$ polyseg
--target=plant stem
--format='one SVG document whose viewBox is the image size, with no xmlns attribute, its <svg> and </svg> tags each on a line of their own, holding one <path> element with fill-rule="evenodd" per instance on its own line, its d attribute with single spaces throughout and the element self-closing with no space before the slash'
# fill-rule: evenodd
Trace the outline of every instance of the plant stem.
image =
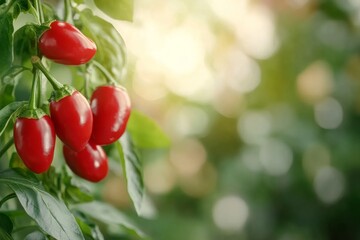
<svg viewBox="0 0 360 240">
<path fill-rule="evenodd" d="M 67 22 L 71 24 L 73 24 L 72 13 L 72 9 L 71 0 L 64 0 L 64 6 L 65 10 L 64 15 L 64 21 Z"/>
<path fill-rule="evenodd" d="M 85 68 L 83 68 L 84 78 L 84 96 L 87 98 L 89 98 L 89 79 L 90 75 L 89 68 L 89 64 L 86 64 Z"/>
<path fill-rule="evenodd" d="M 40 24 L 43 24 L 45 21 L 43 12 L 41 2 L 40 0 L 35 0 L 35 7 L 38 14 L 38 20 Z"/>
<path fill-rule="evenodd" d="M 2 199 L 1 198 L 0 205 L 0 209 L 2 206 L 6 201 L 16 197 L 16 194 L 14 193 L 12 193 L 6 196 Z"/>
<path fill-rule="evenodd" d="M 63 84 L 62 84 L 55 79 L 49 72 L 41 62 L 40 58 L 36 56 L 33 56 L 31 59 L 31 61 L 34 67 L 38 68 L 46 77 L 54 89 L 54 90 L 58 90 L 63 87 Z"/>
<path fill-rule="evenodd" d="M 12 137 L 4 146 L 0 151 L 0 159 L 6 151 L 11 147 L 14 142 L 14 140 Z"/>
<path fill-rule="evenodd" d="M 41 75 L 38 73 L 39 77 L 38 79 L 37 98 L 37 106 L 40 107 L 42 106 L 42 102 L 43 102 L 42 98 L 43 94 L 42 83 Z M 38 68 L 37 70 L 36 68 L 37 72 L 38 72 L 39 72 Z"/>
<path fill-rule="evenodd" d="M 100 71 L 105 77 L 106 78 L 108 83 L 111 83 L 117 85 L 117 81 L 113 78 L 106 68 L 101 65 L 101 64 L 96 61 L 91 62 L 93 63 L 95 67 L 97 67 Z"/>
<path fill-rule="evenodd" d="M 39 73 L 38 69 L 34 67 L 33 70 L 33 81 L 32 85 L 31 94 L 29 102 L 29 109 L 34 110 L 36 109 L 38 105 L 37 104 L 37 97 L 39 94 L 38 90 L 39 80 Z"/>
</svg>

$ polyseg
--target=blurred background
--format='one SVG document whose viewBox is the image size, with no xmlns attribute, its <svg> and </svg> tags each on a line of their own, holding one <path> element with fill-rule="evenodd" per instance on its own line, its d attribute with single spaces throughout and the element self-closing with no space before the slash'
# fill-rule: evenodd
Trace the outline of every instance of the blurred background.
<svg viewBox="0 0 360 240">
<path fill-rule="evenodd" d="M 125 40 L 128 52 L 127 85 L 135 108 L 154 118 L 172 139 L 171 149 L 152 151 L 143 151 L 145 183 L 148 195 L 143 208 L 143 219 L 134 218 L 145 232 L 157 240 L 212 240 L 270 239 L 289 240 L 312 239 L 360 239 L 360 33 L 360 0 L 166 0 L 136 0 L 134 22 L 113 22 Z M 123 179 L 113 178 L 106 182 L 102 193 L 105 199 L 125 211 L 133 207 L 125 194 L 112 194 L 123 185 Z"/>
</svg>

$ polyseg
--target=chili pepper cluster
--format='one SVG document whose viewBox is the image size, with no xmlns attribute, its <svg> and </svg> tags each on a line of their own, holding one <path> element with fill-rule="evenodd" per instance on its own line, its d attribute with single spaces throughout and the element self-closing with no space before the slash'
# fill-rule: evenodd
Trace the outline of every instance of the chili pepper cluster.
<svg viewBox="0 0 360 240">
<path fill-rule="evenodd" d="M 68 166 L 75 174 L 89 181 L 97 182 L 105 178 L 108 172 L 108 157 L 101 146 L 110 144 L 118 140 L 125 131 L 131 110 L 131 105 L 129 97 L 125 88 L 114 85 L 106 85 L 98 87 L 93 93 L 89 102 L 82 94 L 71 86 L 60 83 L 43 66 L 39 57 L 35 56 L 31 59 L 34 67 L 44 73 L 54 89 L 50 99 L 50 116 L 46 115 L 43 111 L 32 104 L 34 100 L 33 95 L 30 99 L 29 108 L 22 112 L 16 120 L 13 131 L 15 147 L 24 164 L 32 171 L 39 174 L 48 170 L 53 160 L 56 136 L 63 142 L 63 155 Z M 84 35 L 74 26 L 65 22 L 55 21 L 50 24 L 50 28 L 44 32 L 38 40 L 38 44 L 41 54 L 52 61 L 66 65 L 80 65 L 89 62 L 94 56 L 97 50 L 95 43 Z"/>
</svg>

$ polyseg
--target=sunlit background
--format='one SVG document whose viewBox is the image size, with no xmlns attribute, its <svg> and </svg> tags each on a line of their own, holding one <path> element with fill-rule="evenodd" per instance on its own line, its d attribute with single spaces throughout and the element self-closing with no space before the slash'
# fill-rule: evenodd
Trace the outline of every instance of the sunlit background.
<svg viewBox="0 0 360 240">
<path fill-rule="evenodd" d="M 155 119 L 172 139 L 170 150 L 143 152 L 145 184 L 148 196 L 144 202 L 143 219 L 137 219 L 139 226 L 155 240 L 277 239 L 282 240 L 315 239 L 360 239 L 360 93 L 360 0 L 204 0 L 139 0 L 135 2 L 134 23 L 113 22 L 126 42 L 128 54 L 128 69 L 125 83 L 130 91 L 133 106 Z M 125 211 L 133 207 L 126 194 L 123 178 L 114 177 L 106 182 L 102 193 L 105 199 Z"/>
</svg>

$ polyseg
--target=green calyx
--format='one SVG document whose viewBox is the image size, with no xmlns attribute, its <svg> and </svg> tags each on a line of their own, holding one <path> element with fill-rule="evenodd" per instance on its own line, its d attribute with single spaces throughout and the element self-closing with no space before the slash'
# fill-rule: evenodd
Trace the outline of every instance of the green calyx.
<svg viewBox="0 0 360 240">
<path fill-rule="evenodd" d="M 30 119 L 39 119 L 46 115 L 46 114 L 42 109 L 38 108 L 36 109 L 27 109 L 21 112 L 18 117 Z"/>
<path fill-rule="evenodd" d="M 53 91 L 49 100 L 49 102 L 58 101 L 67 96 L 71 96 L 76 90 L 76 89 L 68 85 L 64 85 L 61 88 Z"/>
</svg>

